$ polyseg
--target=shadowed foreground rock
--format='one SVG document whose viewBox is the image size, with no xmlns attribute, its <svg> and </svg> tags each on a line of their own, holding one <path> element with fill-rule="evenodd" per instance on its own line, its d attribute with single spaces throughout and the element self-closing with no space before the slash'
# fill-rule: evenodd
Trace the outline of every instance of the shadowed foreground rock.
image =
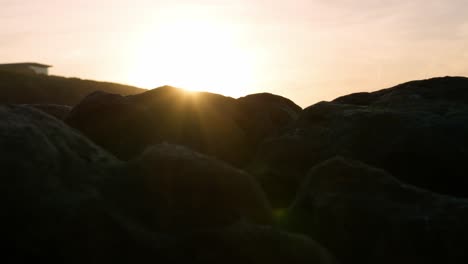
<svg viewBox="0 0 468 264">
<path fill-rule="evenodd" d="M 329 253 L 312 240 L 264 226 L 245 224 L 249 221 L 264 224 L 271 221 L 271 212 L 262 192 L 250 176 L 223 163 L 180 147 L 161 146 L 151 149 L 128 165 L 118 160 L 58 120 L 32 107 L 0 105 L 0 166 L 2 170 L 1 201 L 3 216 L 1 223 L 2 263 L 232 263 L 335 263 Z M 152 225 L 144 220 L 156 220 Z M 158 215 L 158 220 L 147 216 Z"/>
<path fill-rule="evenodd" d="M 31 104 L 33 105 L 28 105 L 30 106 L 40 110 L 60 120 L 64 120 L 72 109 L 70 106 L 63 105 L 49 104 Z"/>
<path fill-rule="evenodd" d="M 383 170 L 370 167 L 362 163 L 339 158 L 335 158 L 319 164 L 311 170 L 303 187 L 289 211 L 285 221 L 286 225 L 295 230 L 309 235 L 331 250 L 339 260 L 346 263 L 466 263 L 468 259 L 466 248 L 468 244 L 468 229 L 466 225 L 468 218 L 468 200 L 463 200 L 437 194 L 402 183 Z"/>
<path fill-rule="evenodd" d="M 151 147 L 140 156 L 129 162 L 127 173 L 118 184 L 116 189 L 110 190 L 109 195 L 115 197 L 128 215 L 133 215 L 152 230 L 179 232 L 186 230 L 228 225 L 241 220 L 259 224 L 269 224 L 273 222 L 271 208 L 262 190 L 254 179 L 249 175 L 242 171 L 232 167 L 224 162 L 200 154 L 181 146 L 162 144 Z"/>
<path fill-rule="evenodd" d="M 304 109 L 297 120 L 280 136 L 268 140 L 262 144 L 250 172 L 258 178 L 276 205 L 287 206 L 307 172 L 311 167 L 325 160 L 338 155 L 355 159 L 386 170 L 399 179 L 417 186 L 441 193 L 468 198 L 468 181 L 465 164 L 468 159 L 468 78 L 438 78 L 423 81 L 412 82 L 388 89 L 371 93 L 362 93 L 343 97 L 331 102 L 321 102 Z"/>
<path fill-rule="evenodd" d="M 413 82 L 373 93 L 360 93 L 313 105 L 302 111 L 287 99 L 267 94 L 251 95 L 237 100 L 209 93 L 187 93 L 171 87 L 164 87 L 133 96 L 123 96 L 99 92 L 90 95 L 72 110 L 66 121 L 99 144 L 127 161 L 120 161 L 56 118 L 31 107 L 0 105 L 0 167 L 2 171 L 1 206 L 5 216 L 2 221 L 3 262 L 20 263 L 40 262 L 51 263 L 334 263 L 333 257 L 320 245 L 310 239 L 315 239 L 345 263 L 466 263 L 468 239 L 468 200 L 436 194 L 431 190 L 465 197 L 468 186 L 465 164 L 468 159 L 468 80 L 464 78 L 440 78 Z M 263 191 L 252 177 L 253 172 L 276 205 L 284 206 L 294 199 L 293 203 L 280 219 L 284 228 L 310 236 L 295 235 L 272 227 L 272 211 Z M 249 174 L 234 168 L 220 159 L 239 166 L 247 164 L 260 143 L 260 149 Z M 327 160 L 338 155 L 346 157 Z"/>
<path fill-rule="evenodd" d="M 246 134 L 249 144 L 254 148 L 266 138 L 280 135 L 287 126 L 298 117 L 302 109 L 290 100 L 276 95 L 265 93 L 261 93 L 259 94 L 254 94 L 239 98 L 237 101 L 238 107 L 242 114 L 238 123 L 242 127 Z"/>
<path fill-rule="evenodd" d="M 265 137 L 278 134 L 281 128 L 290 123 L 302 109 L 289 100 L 278 96 L 267 94 L 252 95 L 236 100 L 232 98 L 210 93 L 196 92 L 189 92 L 168 86 L 164 86 L 138 95 L 124 97 L 119 95 L 103 93 L 95 93 L 88 96 L 73 109 L 66 121 L 71 126 L 78 129 L 91 139 L 120 158 L 126 160 L 130 159 L 142 153 L 147 146 L 164 142 L 184 145 L 205 154 L 211 155 L 235 165 L 242 166 L 248 162 L 255 151 L 257 146 Z"/>
<path fill-rule="evenodd" d="M 116 159 L 58 120 L 32 107 L 0 105 L 0 166 L 2 171 L 1 204 L 3 215 L 1 228 L 3 249 L 6 253 L 2 258 L 16 263 L 40 260 L 63 262 L 71 262 L 88 259 L 98 259 L 103 255 L 109 254 L 125 238 L 122 230 L 113 220 L 103 207 L 97 186 L 108 179 L 110 169 L 120 165 Z"/>
<path fill-rule="evenodd" d="M 295 264 L 333 264 L 337 263 L 334 258 L 327 250 L 311 239 L 301 235 L 293 234 L 270 227 L 264 227 L 241 224 L 237 224 L 226 228 L 198 231 L 180 236 L 176 241 L 162 251 L 168 253 L 169 263 L 200 263 L 253 264 L 261 263 L 276 264 L 290 263 Z"/>
<path fill-rule="evenodd" d="M 231 162 L 238 162 L 245 155 L 246 145 L 244 134 L 234 121 L 236 110 L 234 106 L 235 99 L 213 94 L 207 94 L 203 96 L 170 87 L 163 87 L 137 95 L 126 97 L 103 93 L 94 93 L 87 97 L 73 109 L 66 121 L 67 123 L 81 131 L 95 142 L 112 152 L 118 157 L 127 160 L 140 154 L 150 145 L 166 141 L 172 143 L 185 145 L 201 152 L 220 157 Z"/>
</svg>

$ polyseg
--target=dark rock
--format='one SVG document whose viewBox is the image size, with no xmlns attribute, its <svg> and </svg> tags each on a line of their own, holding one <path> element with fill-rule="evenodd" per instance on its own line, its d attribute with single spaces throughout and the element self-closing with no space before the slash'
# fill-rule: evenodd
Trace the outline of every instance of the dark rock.
<svg viewBox="0 0 468 264">
<path fill-rule="evenodd" d="M 143 225 L 159 232 L 184 232 L 188 230 L 228 225 L 241 220 L 259 224 L 272 224 L 272 212 L 269 204 L 262 190 L 251 176 L 240 170 L 234 168 L 223 162 L 192 151 L 184 147 L 164 144 L 151 147 L 140 156 L 129 162 L 127 177 L 122 178 L 121 182 L 108 189 L 107 196 L 114 198 L 118 207 L 122 208 L 126 215 L 131 215 Z"/>
<path fill-rule="evenodd" d="M 156 143 L 167 142 L 185 145 L 204 153 L 217 156 L 234 163 L 240 162 L 246 150 L 246 144 L 243 131 L 238 127 L 233 118 L 236 112 L 234 99 L 212 94 L 205 95 L 185 92 L 171 87 L 163 87 L 139 95 L 124 97 L 102 93 L 91 95 L 74 108 L 67 119 L 67 123 L 81 131 L 95 142 L 112 152 L 118 157 L 127 160 L 140 154 L 146 147 Z"/>
<path fill-rule="evenodd" d="M 64 120 L 71 110 L 72 108 L 69 106 L 64 105 L 48 104 L 32 104 L 28 106 L 30 106 L 40 110 L 60 120 Z"/>
<path fill-rule="evenodd" d="M 344 96 L 338 98 L 332 101 L 337 103 L 359 105 L 386 107 L 394 109 L 417 110 L 422 109 L 432 111 L 438 108 L 443 111 L 443 106 L 447 106 L 451 104 L 468 104 L 468 78 L 464 77 L 441 77 L 425 80 L 413 81 L 401 84 L 394 87 L 370 93 L 357 93 Z"/>
<path fill-rule="evenodd" d="M 66 121 L 71 126 L 81 131 L 95 142 L 112 152 L 119 158 L 127 160 L 140 154 L 149 145 L 166 142 L 188 146 L 193 149 L 206 154 L 215 156 L 237 166 L 241 166 L 247 163 L 255 151 L 257 145 L 266 136 L 274 134 L 293 119 L 295 115 L 300 109 L 287 99 L 272 95 L 256 95 L 236 100 L 232 98 L 210 93 L 187 92 L 173 87 L 166 86 L 140 94 L 126 97 L 102 93 L 96 93 L 89 96 L 73 109 Z"/>
<path fill-rule="evenodd" d="M 264 226 L 258 226 L 246 223 L 268 224 L 272 221 L 271 211 L 263 193 L 251 176 L 224 163 L 181 147 L 166 145 L 155 146 L 127 164 L 122 163 L 58 120 L 32 107 L 13 105 L 0 107 L 0 165 L 2 169 L 1 205 L 4 213 L 1 230 L 3 246 L 2 263 L 29 263 L 33 262 L 56 263 L 260 263 L 334 263 L 330 254 L 322 247 L 310 239 Z"/>
<path fill-rule="evenodd" d="M 222 263 L 233 264 L 244 263 L 248 264 L 263 263 L 275 264 L 276 263 L 301 263 L 330 264 L 336 263 L 335 259 L 327 250 L 311 239 L 304 236 L 289 233 L 275 229 L 271 227 L 264 227 L 242 224 L 238 224 L 225 228 L 200 231 L 193 232 L 180 237 L 163 250 L 169 255 L 169 263 Z"/>
<path fill-rule="evenodd" d="M 463 98 L 468 90 L 468 78 L 442 78 L 416 82 L 369 94 L 358 94 L 340 98 L 332 102 L 320 102 L 303 110 L 299 118 L 281 136 L 268 140 L 262 144 L 250 172 L 257 177 L 278 206 L 284 206 L 288 204 L 309 169 L 313 166 L 336 155 L 352 158 L 386 170 L 399 179 L 412 184 L 438 192 L 457 196 L 468 197 L 468 181 L 464 164 L 468 157 L 468 105 Z"/>
<path fill-rule="evenodd" d="M 23 263 L 34 261 L 81 263 L 85 262 L 96 263 L 115 255 L 114 248 L 120 248 L 128 242 L 127 232 L 114 219 L 111 213 L 105 208 L 98 186 L 104 183 L 110 176 L 110 171 L 121 165 L 119 161 L 58 120 L 32 107 L 0 105 L 0 165 L 2 172 L 1 205 L 4 216 L 2 220 L 2 242 L 4 253 L 1 259 L 6 262 Z"/>
<path fill-rule="evenodd" d="M 246 133 L 250 144 L 254 147 L 266 138 L 273 136 L 277 136 L 281 133 L 283 129 L 299 116 L 299 114 L 302 109 L 290 100 L 276 95 L 265 93 L 253 94 L 237 99 L 241 112 L 243 113 L 239 122 L 240 125 Z"/>
<path fill-rule="evenodd" d="M 371 167 L 362 163 L 341 158 L 334 158 L 318 165 L 309 172 L 307 179 L 293 204 L 286 215 L 284 222 L 290 229 L 308 234 L 330 250 L 342 263 L 466 263 L 468 257 L 466 246 L 468 242 L 468 229 L 465 224 L 468 219 L 468 200 L 454 198 L 437 194 L 400 182 L 385 171 Z"/>
</svg>

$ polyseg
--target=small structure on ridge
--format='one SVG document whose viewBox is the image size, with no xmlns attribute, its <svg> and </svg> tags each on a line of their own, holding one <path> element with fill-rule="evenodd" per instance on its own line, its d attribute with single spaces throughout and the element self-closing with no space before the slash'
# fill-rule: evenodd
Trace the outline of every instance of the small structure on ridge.
<svg viewBox="0 0 468 264">
<path fill-rule="evenodd" d="M 38 63 L 26 62 L 22 63 L 14 63 L 0 64 L 0 70 L 14 72 L 32 74 L 37 74 L 48 75 L 48 68 L 52 67 L 53 66 Z"/>
</svg>

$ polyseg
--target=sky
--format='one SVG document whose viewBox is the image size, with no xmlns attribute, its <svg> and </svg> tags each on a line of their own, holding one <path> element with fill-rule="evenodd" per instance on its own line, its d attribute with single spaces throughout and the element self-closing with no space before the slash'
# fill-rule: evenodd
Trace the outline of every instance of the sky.
<svg viewBox="0 0 468 264">
<path fill-rule="evenodd" d="M 303 107 L 353 92 L 372 91 L 390 87 L 403 82 L 439 76 L 468 76 L 468 0 L 352 0 L 237 0 L 233 1 L 213 0 L 190 1 L 184 0 L 159 1 L 155 0 L 0 0 L 0 63 L 31 61 L 53 65 L 49 72 L 56 75 L 122 83 L 147 88 L 170 85 L 193 90 L 204 90 L 236 97 L 259 92 L 269 92 L 287 97 Z"/>
</svg>

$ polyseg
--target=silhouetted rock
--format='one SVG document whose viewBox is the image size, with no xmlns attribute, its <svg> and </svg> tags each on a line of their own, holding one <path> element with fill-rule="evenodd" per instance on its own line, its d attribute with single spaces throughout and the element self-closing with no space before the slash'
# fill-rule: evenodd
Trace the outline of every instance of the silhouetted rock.
<svg viewBox="0 0 468 264">
<path fill-rule="evenodd" d="M 103 91 L 111 93 L 116 93 L 125 95 L 141 93 L 147 90 L 131 86 L 105 82 L 100 82 L 88 80 L 83 80 L 76 78 L 67 78 L 56 76 L 38 75 L 17 73 L 0 70 L 0 103 L 7 104 L 46 104 L 69 105 L 71 106 L 76 104 L 89 94 L 96 91 Z"/>
<path fill-rule="evenodd" d="M 258 143 L 262 142 L 267 137 L 280 135 L 283 129 L 298 117 L 302 109 L 290 100 L 276 95 L 265 93 L 253 94 L 237 99 L 237 102 L 242 113 L 239 123 L 246 133 L 249 142 L 255 150 Z"/>
<path fill-rule="evenodd" d="M 468 219 L 468 200 L 454 198 L 437 194 L 402 183 L 383 170 L 377 169 L 356 161 L 334 158 L 318 165 L 309 172 L 308 177 L 286 217 L 285 225 L 292 229 L 309 235 L 329 249 L 342 263 L 466 263 L 468 259 L 466 248 L 468 241 L 468 229 L 465 224 Z"/>
<path fill-rule="evenodd" d="M 40 110 L 60 120 L 64 120 L 72 108 L 69 106 L 64 105 L 46 104 L 32 104 L 28 106 L 30 106 Z"/>
<path fill-rule="evenodd" d="M 271 227 L 264 227 L 241 224 L 237 224 L 226 228 L 198 231 L 180 236 L 168 247 L 163 250 L 169 255 L 169 263 L 220 263 L 235 264 L 244 263 L 248 264 L 263 263 L 276 264 L 287 263 L 300 264 L 298 263 L 331 264 L 336 263 L 333 256 L 325 249 L 317 243 L 309 238 L 300 235 L 288 233 Z"/>
<path fill-rule="evenodd" d="M 94 93 L 86 98 L 74 108 L 67 119 L 67 123 L 81 131 L 95 142 L 107 149 L 119 157 L 126 160 L 138 155 L 149 145 L 165 142 L 184 145 L 206 154 L 212 155 L 236 165 L 240 166 L 246 163 L 254 153 L 257 145 L 266 136 L 273 134 L 288 123 L 293 120 L 294 116 L 300 109 L 287 99 L 271 95 L 256 95 L 237 100 L 216 94 L 197 92 L 189 92 L 166 86 L 140 94 L 126 97 L 102 93 Z"/>
<path fill-rule="evenodd" d="M 128 164 L 128 173 L 108 192 L 108 197 L 115 197 L 116 203 L 128 215 L 132 215 L 144 225 L 153 230 L 168 232 L 179 232 L 196 229 L 228 225 L 241 220 L 259 224 L 272 224 L 272 212 L 269 204 L 262 190 L 251 176 L 240 170 L 234 168 L 223 162 L 192 151 L 184 147 L 165 144 L 153 146 Z"/>
<path fill-rule="evenodd" d="M 272 223 L 272 213 L 263 193 L 251 176 L 224 163 L 181 147 L 165 144 L 152 147 L 143 154 L 126 164 L 118 160 L 52 116 L 29 106 L 0 105 L 0 166 L 2 170 L 1 206 L 5 216 L 2 220 L 2 242 L 3 248 L 2 263 L 29 263 L 33 262 L 56 263 L 179 263 L 263 263 L 335 263 L 329 253 L 312 240 L 264 226 L 258 226 L 246 223 L 267 224 Z"/>
<path fill-rule="evenodd" d="M 467 197 L 468 180 L 464 166 L 468 156 L 468 78 L 439 78 L 408 83 L 373 93 L 359 93 L 316 104 L 303 110 L 288 99 L 269 94 L 256 94 L 237 99 L 209 93 L 191 93 L 168 86 L 130 96 L 98 92 L 89 95 L 68 113 L 68 108 L 56 105 L 0 105 L 0 166 L 3 175 L 2 192 L 4 262 L 119 263 L 336 263 L 330 253 L 311 239 L 316 239 L 346 263 L 465 263 L 468 259 L 465 247 L 468 243 L 468 201 L 439 194 L 418 188 Z M 300 232 L 312 238 L 281 231 L 273 227 L 272 209 L 253 174 L 262 184 L 275 206 L 286 207 L 295 198 L 288 210 L 276 211 L 280 223 L 291 231 Z M 255 152 L 256 158 L 249 168 L 250 174 L 229 165 L 225 161 L 238 166 L 249 164 Z M 66 122 L 86 135 L 90 140 L 60 121 L 66 115 Z M 94 144 L 97 143 L 126 161 L 121 161 Z M 345 157 L 328 160 L 338 154 Z"/>
<path fill-rule="evenodd" d="M 220 157 L 231 162 L 239 162 L 245 155 L 246 145 L 243 131 L 238 127 L 233 118 L 236 112 L 234 99 L 212 94 L 194 94 L 170 87 L 163 87 L 138 95 L 124 97 L 102 93 L 97 93 L 90 95 L 74 108 L 67 119 L 67 123 L 81 131 L 90 138 L 122 159 L 129 159 L 138 155 L 148 146 L 165 141 L 178 144 L 186 145 L 201 152 Z"/>
<path fill-rule="evenodd" d="M 299 118 L 282 135 L 267 141 L 261 146 L 251 171 L 261 182 L 276 204 L 283 206 L 288 204 L 309 168 L 335 155 L 352 158 L 386 170 L 399 179 L 409 183 L 441 193 L 467 197 L 468 180 L 464 164 L 468 157 L 468 107 L 464 99 L 468 90 L 468 78 L 442 78 L 416 82 L 369 94 L 358 94 L 340 98 L 332 102 L 320 102 L 303 110 Z M 445 86 L 454 83 L 454 87 Z"/>
<path fill-rule="evenodd" d="M 468 78 L 464 77 L 440 77 L 424 80 L 413 81 L 401 84 L 391 88 L 385 89 L 370 93 L 355 93 L 337 98 L 332 102 L 347 104 L 386 107 L 394 109 L 398 108 L 407 109 L 416 109 L 425 108 L 430 111 L 436 110 L 435 106 L 442 104 L 468 104 Z"/>
<path fill-rule="evenodd" d="M 4 217 L 2 219 L 2 242 L 4 253 L 1 260 L 26 263 L 36 261 L 80 263 L 98 261 L 103 254 L 107 257 L 114 255 L 113 250 L 128 239 L 125 232 L 104 207 L 97 187 L 110 177 L 110 170 L 121 165 L 119 161 L 58 120 L 32 107 L 0 105 L 0 167 L 2 171 L 1 204 Z"/>
</svg>

